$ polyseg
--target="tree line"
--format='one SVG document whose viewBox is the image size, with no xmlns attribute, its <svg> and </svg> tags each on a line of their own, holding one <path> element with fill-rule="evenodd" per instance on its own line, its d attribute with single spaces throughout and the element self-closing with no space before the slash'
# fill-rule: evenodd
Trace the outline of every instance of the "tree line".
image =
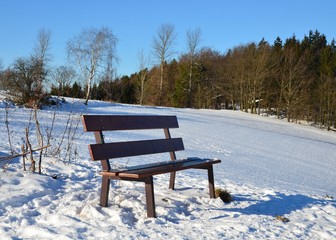
<svg viewBox="0 0 336 240">
<path fill-rule="evenodd" d="M 287 118 L 287 121 L 306 121 L 330 129 L 336 126 L 336 47 L 334 39 L 328 44 L 326 36 L 317 31 L 311 31 L 301 41 L 294 35 L 282 41 L 278 36 L 272 44 L 263 39 L 257 43 L 249 43 L 235 47 L 224 54 L 210 48 L 193 48 L 191 42 L 195 43 L 198 35 L 197 31 L 189 32 L 190 40 L 190 51 L 181 55 L 178 59 L 161 62 L 151 68 L 142 68 L 136 73 L 109 81 L 104 79 L 93 87 L 92 97 L 97 99 L 136 104 L 157 105 L 187 108 L 202 108 L 239 110 L 256 114 L 267 114 L 275 115 L 279 118 Z"/>
<path fill-rule="evenodd" d="M 116 76 L 116 47 L 117 39 L 110 30 L 105 28 L 84 30 L 68 42 L 68 54 L 73 64 L 59 67 L 49 72 L 41 65 L 41 61 L 46 58 L 42 53 L 44 37 L 40 37 L 37 54 L 33 58 L 16 60 L 11 68 L 1 71 L 1 87 L 12 84 L 11 78 L 29 78 L 29 74 L 23 74 L 30 68 L 42 68 L 31 72 L 37 75 L 32 79 L 44 79 L 48 76 L 53 80 L 49 91 L 52 95 L 86 98 L 86 104 L 89 98 L 94 99 L 135 104 L 168 106 L 186 108 L 201 108 L 241 110 L 255 114 L 272 114 L 280 118 L 287 118 L 287 121 L 307 121 L 329 129 L 336 126 L 336 48 L 334 39 L 329 44 L 325 35 L 317 31 L 310 31 L 301 41 L 294 35 L 283 40 L 278 36 L 272 44 L 262 39 L 258 42 L 254 42 L 237 46 L 223 53 L 211 48 L 200 46 L 201 38 L 201 31 L 197 28 L 186 32 L 186 51 L 177 56 L 175 49 L 176 33 L 173 25 L 165 24 L 159 27 L 152 43 L 152 53 L 147 56 L 141 51 L 138 56 L 139 70 L 129 76 Z M 34 89 L 40 89 L 42 81 L 35 81 L 33 85 Z M 149 59 L 154 59 L 155 65 L 150 64 Z M 85 79 L 84 82 L 77 79 Z M 35 91 L 29 90 L 30 94 Z"/>
</svg>

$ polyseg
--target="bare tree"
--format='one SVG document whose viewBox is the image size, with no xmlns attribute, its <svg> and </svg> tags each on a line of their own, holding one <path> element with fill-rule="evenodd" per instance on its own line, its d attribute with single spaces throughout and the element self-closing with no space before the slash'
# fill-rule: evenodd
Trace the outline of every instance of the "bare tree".
<svg viewBox="0 0 336 240">
<path fill-rule="evenodd" d="M 3 87 L 3 84 L 5 72 L 3 69 L 3 63 L 1 58 L 0 61 L 0 89 L 4 88 Z"/>
<path fill-rule="evenodd" d="M 67 44 L 67 49 L 69 60 L 77 65 L 86 82 L 87 87 L 85 103 L 87 105 L 90 97 L 91 89 L 93 82 L 97 75 L 99 70 L 104 70 L 116 58 L 116 47 L 117 39 L 110 29 L 103 27 L 99 29 L 95 28 L 83 29 L 80 34 L 69 40 Z"/>
<path fill-rule="evenodd" d="M 44 63 L 48 62 L 52 60 L 52 57 L 50 53 L 49 53 L 51 41 L 51 31 L 46 29 L 42 28 L 38 33 L 36 42 L 34 47 L 33 48 L 34 56 L 42 62 Z"/>
<path fill-rule="evenodd" d="M 71 67 L 67 66 L 59 66 L 61 67 L 57 67 L 53 72 L 51 76 L 53 81 L 58 87 L 58 93 L 59 95 L 63 94 L 64 88 L 69 85 L 70 85 L 72 80 L 73 80 L 76 75 L 76 74 L 75 70 Z"/>
<path fill-rule="evenodd" d="M 146 58 L 146 57 L 143 50 L 141 50 L 138 55 L 139 63 L 139 67 L 140 73 L 139 71 L 140 87 L 140 93 L 139 102 L 141 106 L 143 104 L 144 94 L 144 90 L 145 82 L 147 74 L 147 70 L 148 71 L 146 66 L 148 65 L 148 58 Z"/>
<path fill-rule="evenodd" d="M 47 30 L 43 28 L 43 29 L 39 30 L 37 37 L 37 39 L 34 47 L 33 48 L 33 58 L 36 59 L 37 68 L 35 69 L 39 71 L 40 72 L 36 72 L 36 84 L 38 89 L 41 89 L 38 91 L 42 92 L 43 87 L 43 83 L 45 79 L 45 78 L 48 74 L 48 64 L 52 59 L 52 57 L 49 51 L 50 51 L 51 38 L 51 34 L 50 30 Z"/>
<path fill-rule="evenodd" d="M 35 100 L 39 99 L 42 93 L 42 82 L 45 78 L 46 74 L 45 69 L 41 68 L 42 66 L 40 61 L 33 57 L 28 58 L 20 58 L 15 61 L 12 68 L 7 71 L 6 76 L 3 82 L 5 89 L 10 91 L 11 95 L 15 101 L 22 103 L 26 103 L 31 100 Z"/>
<path fill-rule="evenodd" d="M 15 100 L 22 103 L 26 103 L 31 100 L 35 101 L 36 100 L 40 99 L 43 94 L 43 86 L 46 80 L 48 72 L 48 63 L 51 59 L 51 55 L 49 54 L 50 44 L 50 32 L 45 30 L 40 30 L 37 37 L 37 40 L 33 49 L 33 53 L 29 57 L 25 57 L 19 58 L 14 62 L 12 66 L 7 69 L 2 78 L 2 82 L 1 84 L 4 89 L 9 91 Z"/>
<path fill-rule="evenodd" d="M 175 41 L 177 35 L 176 35 L 174 26 L 171 24 L 162 24 L 158 29 L 157 34 L 158 35 L 153 38 L 153 43 L 152 47 L 153 49 L 154 57 L 157 58 L 160 63 L 160 75 L 159 96 L 159 105 L 163 104 L 162 103 L 163 92 L 164 72 L 164 65 L 167 60 L 175 54 L 173 47 L 174 47 Z"/>
<path fill-rule="evenodd" d="M 322 75 L 320 78 L 321 78 L 321 83 L 318 89 L 319 98 L 320 114 L 320 120 L 321 124 L 325 126 L 329 130 L 331 129 L 336 107 L 336 77 Z"/>
<path fill-rule="evenodd" d="M 234 48 L 229 55 L 229 60 L 228 67 L 229 65 L 228 77 L 231 81 L 229 83 L 229 89 L 228 93 L 232 96 L 236 98 L 239 105 L 240 110 L 248 112 L 248 105 L 249 99 L 248 92 L 249 82 L 248 84 L 249 74 L 249 69 L 250 65 L 247 57 L 248 55 L 248 46 L 242 45 Z"/>
<path fill-rule="evenodd" d="M 282 86 L 283 92 L 284 103 L 286 111 L 287 119 L 288 122 L 292 120 L 294 113 L 295 115 L 301 106 L 302 108 L 304 97 L 306 97 L 305 93 L 309 85 L 310 80 L 307 72 L 306 55 L 299 55 L 294 49 L 290 48 L 289 50 L 285 49 L 284 62 L 284 66 L 282 74 L 283 82 L 284 86 Z"/>
<path fill-rule="evenodd" d="M 188 94 L 188 107 L 192 106 L 191 105 L 191 95 L 193 84 L 193 70 L 195 63 L 195 59 L 197 55 L 198 55 L 200 51 L 199 46 L 201 38 L 201 31 L 199 28 L 195 28 L 197 29 L 187 31 L 186 35 L 187 39 L 187 45 L 188 51 L 187 55 L 189 62 L 189 75 Z"/>
<path fill-rule="evenodd" d="M 250 70 L 251 72 L 249 78 L 249 86 L 248 90 L 250 99 L 249 98 L 251 113 L 256 113 L 260 114 L 260 107 L 263 91 L 264 93 L 265 82 L 268 76 L 270 71 L 271 49 L 267 42 L 262 39 L 257 46 L 253 44 L 249 48 L 248 56 L 247 56 L 250 61 Z M 258 112 L 257 109 L 257 104 L 258 106 Z"/>
</svg>

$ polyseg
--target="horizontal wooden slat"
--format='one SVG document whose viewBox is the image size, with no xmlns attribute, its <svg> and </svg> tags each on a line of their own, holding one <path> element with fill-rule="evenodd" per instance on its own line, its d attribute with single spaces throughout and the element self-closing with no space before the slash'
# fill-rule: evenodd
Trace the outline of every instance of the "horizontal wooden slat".
<svg viewBox="0 0 336 240">
<path fill-rule="evenodd" d="M 156 162 L 152 163 L 144 164 L 133 166 L 124 167 L 120 168 L 112 169 L 108 172 L 119 173 L 129 171 L 140 170 L 149 168 L 153 168 L 162 166 L 169 165 L 177 164 L 190 161 L 198 161 L 201 159 L 197 158 L 188 158 L 186 159 L 170 160 L 166 161 Z"/>
<path fill-rule="evenodd" d="M 84 131 L 88 132 L 93 131 L 100 131 L 123 130 L 135 130 L 146 129 L 175 128 L 179 128 L 176 116 L 168 116 L 136 115 L 83 115 L 82 120 L 84 128 Z"/>
<path fill-rule="evenodd" d="M 89 149 L 91 156 L 92 160 L 101 160 L 115 158 L 128 157 L 140 155 L 160 153 L 184 150 L 184 147 L 183 143 L 182 138 L 173 138 L 169 139 L 163 139 L 147 140 L 139 141 L 117 142 L 101 144 L 93 144 L 89 145 Z"/>
<path fill-rule="evenodd" d="M 177 161 L 173 161 L 172 160 L 170 164 L 163 163 L 162 165 L 153 166 L 134 170 L 125 171 L 117 173 L 113 172 L 103 172 L 100 174 L 113 177 L 115 176 L 121 178 L 119 179 L 126 178 L 130 178 L 137 179 L 144 178 L 150 176 L 167 173 L 174 172 L 187 169 L 196 168 L 205 168 L 211 165 L 216 164 L 221 162 L 221 160 L 217 159 L 184 159 L 186 160 Z"/>
</svg>

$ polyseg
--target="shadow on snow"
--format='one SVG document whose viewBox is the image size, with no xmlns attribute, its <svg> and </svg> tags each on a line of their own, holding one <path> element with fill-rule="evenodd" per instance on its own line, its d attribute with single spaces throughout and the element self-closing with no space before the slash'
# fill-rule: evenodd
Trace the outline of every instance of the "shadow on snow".
<svg viewBox="0 0 336 240">
<path fill-rule="evenodd" d="M 299 211 L 305 208 L 310 208 L 317 205 L 322 206 L 328 205 L 330 203 L 336 207 L 336 200 L 320 199 L 315 198 L 299 194 L 292 195 L 288 195 L 280 193 L 274 195 L 268 195 L 268 200 L 250 200 L 244 197 L 236 197 L 235 201 L 246 201 L 250 202 L 250 205 L 244 208 L 239 207 L 237 208 L 226 208 L 222 210 L 229 212 L 238 212 L 247 215 L 263 215 L 272 216 L 289 214 L 296 211 Z"/>
</svg>

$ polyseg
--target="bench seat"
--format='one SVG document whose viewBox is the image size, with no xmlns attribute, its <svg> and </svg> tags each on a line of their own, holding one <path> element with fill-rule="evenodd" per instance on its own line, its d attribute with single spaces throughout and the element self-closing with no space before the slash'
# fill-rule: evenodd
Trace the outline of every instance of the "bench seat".
<svg viewBox="0 0 336 240">
<path fill-rule="evenodd" d="M 220 163 L 222 160 L 213 159 L 189 158 L 186 159 L 170 161 L 159 162 L 147 164 L 128 167 L 124 168 L 112 169 L 109 171 L 103 171 L 99 174 L 111 177 L 119 177 L 120 179 L 125 178 L 130 178 L 139 179 L 155 175 L 167 173 L 174 172 L 191 168 L 202 168 L 207 166 L 210 164 Z"/>
</svg>

